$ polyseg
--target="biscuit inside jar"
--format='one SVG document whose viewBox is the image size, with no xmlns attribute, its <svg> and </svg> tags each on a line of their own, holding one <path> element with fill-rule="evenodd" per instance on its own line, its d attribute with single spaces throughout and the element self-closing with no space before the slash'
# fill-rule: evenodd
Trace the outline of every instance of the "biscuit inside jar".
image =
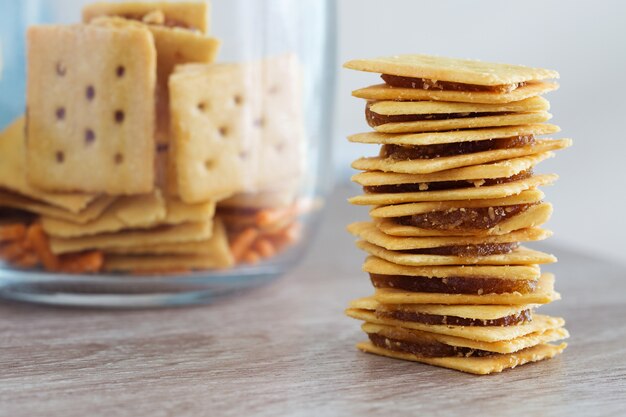
<svg viewBox="0 0 626 417">
<path fill-rule="evenodd" d="M 507 177 L 473 180 L 465 180 L 445 181 L 417 183 L 389 184 L 373 186 L 363 186 L 364 193 L 396 193 L 415 192 L 432 191 L 488 186 L 503 184 L 525 179 L 532 177 L 533 173 L 533 169 L 528 169 L 511 176 Z"/>
<path fill-rule="evenodd" d="M 384 308 L 380 308 L 375 311 L 376 317 L 381 318 L 435 325 L 483 326 L 508 326 L 522 324 L 532 321 L 532 314 L 530 309 L 525 309 L 510 315 L 495 319 L 484 319 L 468 318 L 446 315 L 441 315 L 429 314 L 399 309 L 396 310 Z"/>
<path fill-rule="evenodd" d="M 526 82 L 496 85 L 479 85 L 462 83 L 410 77 L 382 74 L 381 77 L 389 86 L 400 88 L 421 89 L 426 90 L 449 91 L 479 92 L 508 93 L 526 85 Z"/>
<path fill-rule="evenodd" d="M 488 294 L 501 294 L 517 292 L 524 294 L 532 293 L 536 289 L 537 281 L 479 277 L 448 277 L 444 278 L 420 276 L 388 275 L 370 273 L 370 277 L 372 284 L 375 288 L 387 288 L 398 289 L 410 292 L 457 294 L 479 295 Z"/>
<path fill-rule="evenodd" d="M 398 217 L 393 219 L 396 224 L 401 225 L 433 230 L 478 231 L 488 230 L 507 220 L 524 212 L 534 204 L 516 204 L 516 205 L 470 208 L 454 208 L 442 211 L 435 211 L 407 216 Z"/>
<path fill-rule="evenodd" d="M 468 357 L 472 356 L 477 357 L 491 356 L 497 354 L 492 352 L 464 347 L 450 346 L 434 340 L 425 339 L 408 341 L 391 338 L 375 333 L 369 333 L 368 336 L 371 342 L 375 345 L 382 348 L 398 352 L 408 353 L 425 357 Z"/>
<path fill-rule="evenodd" d="M 399 161 L 419 159 L 428 159 L 451 156 L 462 155 L 501 149 L 510 149 L 533 145 L 536 143 L 534 135 L 520 135 L 504 138 L 497 138 L 485 140 L 429 145 L 413 145 L 409 146 L 388 144 L 382 146 L 379 154 L 381 158 L 388 158 Z"/>
</svg>

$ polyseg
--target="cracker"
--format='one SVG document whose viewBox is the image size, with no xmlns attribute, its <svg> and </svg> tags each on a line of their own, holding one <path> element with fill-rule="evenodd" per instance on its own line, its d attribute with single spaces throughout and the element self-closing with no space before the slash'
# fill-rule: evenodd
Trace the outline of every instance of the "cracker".
<svg viewBox="0 0 626 417">
<path fill-rule="evenodd" d="M 546 111 L 550 109 L 550 105 L 548 101 L 541 97 L 537 96 L 515 102 L 507 103 L 486 104 L 430 101 L 375 101 L 370 104 L 370 110 L 375 113 L 386 116 L 409 115 L 446 114 L 469 113 L 515 112 L 516 113 L 525 112 Z"/>
<path fill-rule="evenodd" d="M 361 158 L 353 162 L 352 167 L 358 170 L 379 171 L 405 173 L 412 174 L 426 174 L 456 168 L 469 166 L 510 159 L 551 151 L 559 150 L 569 147 L 572 143 L 571 139 L 561 139 L 557 140 L 537 140 L 533 145 L 504 149 L 497 149 L 473 153 L 428 159 L 396 160 L 391 158 L 371 157 Z"/>
<path fill-rule="evenodd" d="M 414 192 L 392 193 L 374 193 L 361 195 L 350 198 L 349 202 L 356 205 L 391 205 L 408 203 L 464 200 L 499 199 L 519 194 L 524 191 L 532 189 L 539 186 L 550 185 L 559 177 L 553 174 L 549 175 L 536 175 L 532 177 L 506 183 L 486 186 L 445 190 Z"/>
<path fill-rule="evenodd" d="M 425 314 L 466 318 L 484 320 L 493 320 L 517 314 L 528 309 L 533 309 L 535 305 L 452 305 L 424 304 L 410 304 L 406 305 L 394 304 L 387 305 L 379 303 L 372 297 L 366 297 L 351 301 L 349 305 L 350 309 L 393 311 L 404 311 Z"/>
<path fill-rule="evenodd" d="M 555 263 L 558 260 L 552 255 L 523 247 L 520 247 L 507 254 L 500 254 L 476 257 L 467 257 L 442 255 L 410 254 L 389 250 L 365 241 L 357 241 L 357 247 L 365 251 L 369 254 L 399 265 L 416 266 L 451 265 L 529 265 Z"/>
<path fill-rule="evenodd" d="M 531 97 L 544 94 L 559 89 L 559 84 L 551 82 L 530 82 L 508 93 L 490 92 L 475 92 L 453 91 L 427 90 L 418 89 L 393 87 L 386 84 L 379 84 L 356 90 L 352 92 L 353 96 L 369 100 L 397 100 L 402 101 L 425 100 L 430 100 L 452 102 L 483 103 L 507 103 L 522 100 Z"/>
<path fill-rule="evenodd" d="M 95 249 L 100 250 L 106 250 L 112 248 L 129 248 L 151 244 L 155 242 L 166 243 L 197 241 L 209 238 L 212 234 L 212 220 L 209 219 L 202 223 L 184 223 L 179 225 L 162 227 L 154 229 L 142 230 L 136 230 L 66 239 L 54 237 L 50 238 L 50 244 L 52 252 L 56 254 L 61 254 Z"/>
<path fill-rule="evenodd" d="M 483 375 L 501 372 L 506 369 L 511 369 L 517 366 L 552 358 L 561 353 L 567 347 L 567 343 L 562 343 L 558 346 L 549 344 L 541 344 L 518 352 L 507 354 L 477 358 L 473 357 L 455 357 L 433 358 L 420 357 L 407 353 L 395 352 L 390 350 L 377 347 L 370 342 L 362 342 L 357 345 L 357 348 L 365 352 L 393 358 L 406 360 L 428 364 L 478 375 Z"/>
<path fill-rule="evenodd" d="M 302 173 L 302 148 L 304 133 L 302 106 L 300 96 L 300 71 L 295 56 L 285 55 L 258 62 L 243 64 L 221 64 L 208 66 L 190 65 L 180 67 L 170 80 L 171 108 L 175 158 L 180 196 L 185 202 L 195 202 L 210 199 L 222 199 L 241 192 L 253 192 L 272 187 L 277 183 L 292 180 Z"/>
<path fill-rule="evenodd" d="M 234 265 L 234 259 L 228 245 L 228 239 L 224 225 L 221 221 L 217 220 L 214 223 L 214 229 L 211 237 L 204 240 L 193 242 L 161 243 L 151 244 L 126 248 L 112 248 L 106 250 L 106 259 L 135 259 L 140 255 L 187 255 L 204 256 L 217 263 L 222 267 L 229 267 Z M 122 258 L 113 255 L 133 255 L 135 256 Z"/>
<path fill-rule="evenodd" d="M 539 267 L 535 265 L 513 266 L 491 266 L 487 265 L 475 266 L 408 266 L 395 264 L 380 258 L 373 256 L 368 256 L 363 265 L 363 271 L 370 273 L 388 275 L 398 275 L 414 277 L 442 278 L 453 277 L 461 277 L 470 279 L 475 278 L 490 278 L 512 280 L 537 280 L 540 276 L 540 271 Z M 382 301 L 377 297 L 377 301 Z"/>
<path fill-rule="evenodd" d="M 0 207 L 8 207 L 58 219 L 84 224 L 97 218 L 117 199 L 115 197 L 103 196 L 99 197 L 79 213 L 74 213 L 58 207 L 50 205 L 18 195 L 4 192 L 0 189 Z"/>
<path fill-rule="evenodd" d="M 147 22 L 157 23 L 167 27 L 176 27 L 199 31 L 203 33 L 207 33 L 209 29 L 209 6 L 206 1 L 196 2 L 179 2 L 175 3 L 167 2 L 132 2 L 116 3 L 100 2 L 87 5 L 82 9 L 82 18 L 84 22 L 89 22 L 98 17 L 105 16 L 119 16 L 129 19 Z M 156 12 L 160 12 L 163 17 L 162 22 L 146 19 L 146 17 Z"/>
<path fill-rule="evenodd" d="M 562 318 L 543 315 L 535 314 L 532 321 L 512 326 L 468 326 L 446 325 L 436 325 L 385 318 L 377 317 L 375 313 L 369 310 L 357 309 L 348 309 L 344 312 L 350 317 L 370 323 L 400 327 L 408 329 L 447 335 L 472 340 L 486 342 L 494 342 L 510 340 L 526 335 L 563 327 L 565 322 Z"/>
<path fill-rule="evenodd" d="M 425 339 L 451 346 L 468 348 L 504 354 L 516 352 L 540 344 L 552 342 L 568 338 L 569 334 L 565 328 L 555 328 L 539 331 L 521 336 L 514 339 L 494 342 L 477 341 L 460 337 L 422 331 L 405 329 L 400 327 L 369 323 L 367 322 L 362 325 L 362 330 L 368 334 L 377 334 L 392 339 L 408 341 L 417 340 L 417 341 Z"/>
<path fill-rule="evenodd" d="M 518 113 L 483 116 L 451 118 L 440 120 L 426 120 L 407 122 L 387 123 L 373 127 L 377 132 L 388 133 L 405 133 L 422 132 L 445 131 L 460 129 L 469 129 L 498 126 L 509 126 L 547 122 L 553 116 L 547 112 L 529 112 L 527 113 Z"/>
<path fill-rule="evenodd" d="M 25 197 L 55 206 L 77 214 L 95 200 L 97 196 L 92 194 L 66 193 L 51 193 L 40 190 L 31 186 L 26 179 L 26 161 L 25 122 L 24 117 L 19 117 L 0 134 L 0 187 L 19 194 Z"/>
<path fill-rule="evenodd" d="M 145 28 L 107 28 L 90 25 L 69 26 L 34 26 L 28 30 L 28 86 L 27 151 L 28 177 L 32 185 L 46 190 L 63 191 L 101 192 L 111 194 L 134 194 L 151 192 L 154 187 L 154 144 L 156 55 L 152 34 Z"/>
<path fill-rule="evenodd" d="M 439 237 L 399 237 L 382 233 L 378 227 L 372 222 L 359 222 L 348 225 L 348 231 L 355 236 L 368 242 L 388 250 L 396 251 L 435 248 L 449 246 L 469 245 L 492 244 L 534 241 L 546 239 L 552 235 L 550 231 L 537 228 L 529 228 L 516 231 L 507 234 L 491 236 L 466 236 L 462 237 L 458 236 L 450 237 L 445 236 Z"/>
<path fill-rule="evenodd" d="M 542 274 L 535 291 L 527 294 L 515 293 L 472 295 L 460 294 L 406 292 L 398 290 L 385 288 L 376 290 L 374 297 L 381 303 L 390 304 L 471 304 L 485 305 L 494 304 L 498 305 L 507 304 L 515 305 L 524 304 L 546 304 L 561 298 L 559 293 L 554 291 L 554 276 L 550 274 Z"/>
<path fill-rule="evenodd" d="M 367 59 L 353 60 L 344 64 L 345 68 L 362 71 L 416 78 L 424 78 L 434 80 L 487 86 L 508 84 L 558 78 L 558 72 L 552 70 L 500 63 L 494 63 L 475 60 L 452 58 L 418 54 L 407 54 Z"/>
<path fill-rule="evenodd" d="M 496 127 L 467 130 L 462 130 L 443 132 L 411 133 L 409 134 L 396 134 L 373 132 L 361 133 L 349 136 L 348 139 L 352 142 L 368 144 L 381 144 L 414 145 L 418 146 L 427 145 L 476 141 L 527 135 L 542 135 L 556 133 L 560 131 L 559 126 L 548 124 L 527 124 L 529 125 Z"/>
<path fill-rule="evenodd" d="M 517 230 L 540 226 L 549 220 L 553 210 L 551 204 L 547 203 L 541 203 L 530 207 L 522 213 L 505 220 L 492 228 L 478 231 L 446 230 L 425 229 L 412 226 L 399 225 L 394 222 L 387 219 L 377 222 L 377 226 L 383 233 L 395 236 L 475 236 L 502 235 L 510 233 Z"/>
<path fill-rule="evenodd" d="M 166 209 L 165 202 L 159 190 L 149 194 L 133 196 L 121 197 L 108 208 L 103 214 L 93 221 L 83 224 L 76 223 L 43 216 L 41 221 L 44 231 L 50 236 L 65 238 L 69 238 L 117 232 L 126 229 L 151 227 L 166 219 Z"/>
<path fill-rule="evenodd" d="M 126 272 L 126 271 L 154 273 L 160 271 L 167 272 L 180 270 L 185 271 L 192 269 L 200 270 L 219 269 L 228 268 L 234 265 L 214 254 L 180 254 L 178 255 L 109 255 L 105 256 L 103 268 L 106 271 Z"/>
</svg>

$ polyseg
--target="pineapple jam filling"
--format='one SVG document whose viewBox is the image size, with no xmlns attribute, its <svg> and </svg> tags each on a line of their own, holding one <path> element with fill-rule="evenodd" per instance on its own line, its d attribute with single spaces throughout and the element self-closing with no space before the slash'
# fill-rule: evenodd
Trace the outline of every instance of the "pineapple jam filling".
<svg viewBox="0 0 626 417">
<path fill-rule="evenodd" d="M 417 78 L 393 75 L 382 74 L 381 77 L 387 85 L 399 88 L 404 88 L 428 90 L 449 91 L 476 92 L 508 93 L 526 85 L 526 82 L 496 85 L 480 85 L 443 81 L 421 78 Z"/>
</svg>

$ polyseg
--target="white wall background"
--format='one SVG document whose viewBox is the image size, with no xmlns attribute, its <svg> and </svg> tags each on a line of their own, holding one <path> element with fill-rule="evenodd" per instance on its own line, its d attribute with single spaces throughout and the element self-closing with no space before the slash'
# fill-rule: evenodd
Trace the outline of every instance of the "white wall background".
<svg viewBox="0 0 626 417">
<path fill-rule="evenodd" d="M 552 104 L 553 122 L 563 128 L 559 136 L 575 138 L 574 147 L 558 153 L 556 158 L 539 165 L 539 171 L 558 173 L 561 177 L 556 186 L 546 189 L 547 199 L 555 205 L 555 212 L 548 227 L 556 232 L 553 242 L 606 256 L 626 264 L 626 1 L 614 0 L 556 1 L 528 0 L 521 2 L 494 0 L 455 1 L 451 0 L 339 0 L 339 59 L 341 63 L 351 59 L 403 53 L 423 53 L 488 60 L 544 67 L 559 70 L 561 89 L 546 96 Z M 344 138 L 349 134 L 370 130 L 364 119 L 364 102 L 349 96 L 353 89 L 380 82 L 378 75 L 342 70 L 339 76 L 337 99 L 337 136 L 335 146 L 335 165 L 338 180 L 346 180 L 352 172 L 349 168 L 350 162 L 358 157 L 375 154 L 376 148 L 348 143 Z"/>
</svg>

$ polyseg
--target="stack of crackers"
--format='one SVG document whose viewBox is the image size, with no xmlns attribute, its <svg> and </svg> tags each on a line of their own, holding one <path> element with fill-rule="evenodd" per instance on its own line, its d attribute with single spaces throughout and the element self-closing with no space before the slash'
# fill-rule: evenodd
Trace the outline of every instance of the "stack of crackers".
<svg viewBox="0 0 626 417">
<path fill-rule="evenodd" d="M 125 271 L 142 272 L 173 272 L 230 267 L 242 262 L 252 263 L 274 256 L 299 238 L 298 218 L 303 205 L 296 198 L 303 167 L 304 117 L 301 102 L 301 71 L 294 55 L 284 55 L 246 63 L 215 63 L 221 42 L 209 35 L 209 12 L 207 2 L 189 3 L 97 3 L 84 7 L 82 24 L 34 26 L 28 29 L 27 113 L 0 134 L 0 207 L 5 207 L 0 233 L 0 258 L 25 268 L 41 264 L 49 270 L 69 272 Z M 24 211 L 32 215 L 24 222 Z"/>
<path fill-rule="evenodd" d="M 374 131 L 350 136 L 352 142 L 381 145 L 379 156 L 358 159 L 352 166 L 362 172 L 352 178 L 365 192 L 349 200 L 353 204 L 371 206 L 371 221 L 351 224 L 348 230 L 359 239 L 356 245 L 369 254 L 363 266 L 376 290 L 373 296 L 352 301 L 346 313 L 351 317 L 364 321 L 362 328 L 370 340 L 357 346 L 365 352 L 435 365 L 476 374 L 486 374 L 553 357 L 567 346 L 549 343 L 569 337 L 563 319 L 535 313 L 539 306 L 561 298 L 554 288 L 554 275 L 540 271 L 540 265 L 555 262 L 555 257 L 523 246 L 528 242 L 546 239 L 552 232 L 541 228 L 553 211 L 539 187 L 552 184 L 557 176 L 535 174 L 536 165 L 572 143 L 569 139 L 546 139 L 538 137 L 558 132 L 559 128 L 549 123 L 549 102 L 540 96 L 559 87 L 549 79 L 559 78 L 557 71 L 424 55 L 404 55 L 347 62 L 346 68 L 382 74 L 383 83 L 354 91 L 353 95 L 367 100 L 365 117 Z"/>
</svg>

